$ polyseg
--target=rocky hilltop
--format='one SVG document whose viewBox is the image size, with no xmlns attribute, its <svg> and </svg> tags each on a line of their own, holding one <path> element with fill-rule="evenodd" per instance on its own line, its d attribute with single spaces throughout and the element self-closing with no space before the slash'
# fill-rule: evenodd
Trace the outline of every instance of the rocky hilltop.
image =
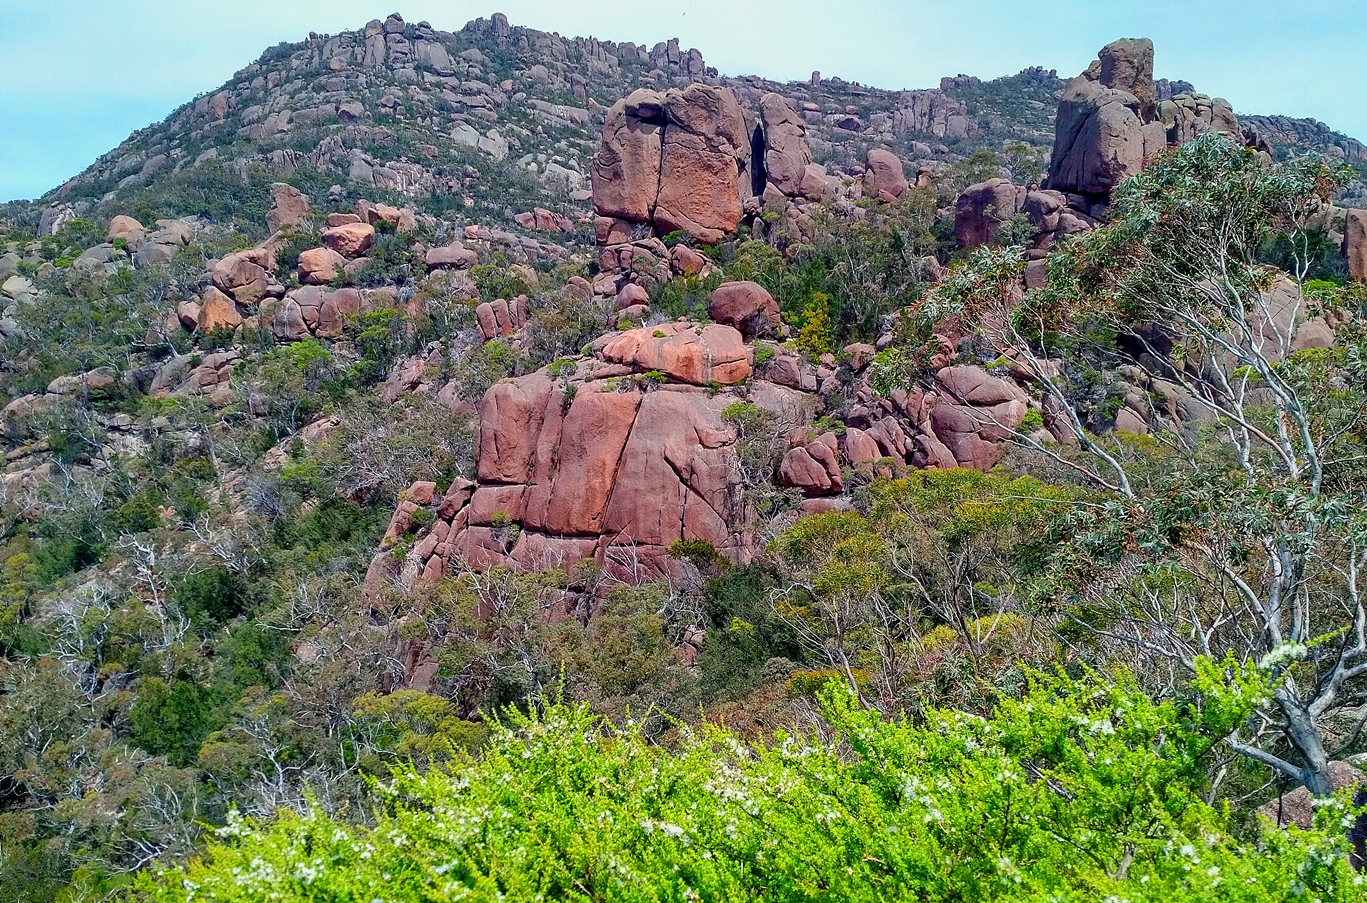
<svg viewBox="0 0 1367 903">
<path fill-rule="evenodd" d="M 562 37 L 512 25 L 501 15 L 473 21 L 456 33 L 408 23 L 396 14 L 356 32 L 312 36 L 301 44 L 277 46 L 223 87 L 182 107 L 160 124 L 144 129 L 48 197 L 60 205 L 47 214 L 46 227 L 93 205 L 125 198 L 196 167 L 219 165 L 240 173 L 256 166 L 282 176 L 300 172 L 416 198 L 449 197 L 468 208 L 494 181 L 567 212 L 586 199 L 587 169 L 605 113 L 621 97 L 643 85 L 656 88 L 694 83 L 725 84 L 748 102 L 779 86 L 759 78 L 719 79 L 696 49 L 683 51 L 676 40 L 652 46 Z M 781 86 L 805 123 L 822 160 L 857 165 L 872 142 L 890 143 L 911 157 L 953 159 L 973 150 L 972 138 L 985 130 L 971 118 L 967 103 L 952 96 L 958 84 L 978 88 L 977 79 L 950 80 L 939 90 L 889 92 L 817 77 L 807 84 Z M 994 121 L 989 129 L 1038 142 L 1038 132 Z"/>
<path fill-rule="evenodd" d="M 235 379 L 251 342 L 327 341 L 342 358 L 358 356 L 356 324 L 392 313 L 424 323 L 437 311 L 466 327 L 386 365 L 380 398 L 431 397 L 459 418 L 474 417 L 474 460 L 444 493 L 426 481 L 408 488 L 365 579 L 368 591 L 442 577 L 456 566 L 568 567 L 585 558 L 609 568 L 626 554 L 634 580 L 671 572 L 674 544 L 703 540 L 735 562 L 748 561 L 765 526 L 753 501 L 757 481 L 793 498 L 788 511 L 847 510 L 849 469 L 868 477 L 916 467 L 993 467 L 1032 418 L 1035 442 L 1073 442 L 1076 425 L 1060 422 L 1025 370 L 989 371 L 993 348 L 963 357 L 965 337 L 946 324 L 925 382 L 883 393 L 872 385 L 874 355 L 896 343 L 900 313 L 892 307 L 812 341 L 802 339 L 815 308 L 785 306 L 757 281 L 727 281 L 717 257 L 734 256 L 737 232 L 790 256 L 821 243 L 822 230 L 891 229 L 909 205 L 942 222 L 951 240 L 899 265 L 921 287 L 941 280 L 949 253 L 999 243 L 1010 230 L 1029 237 L 1023 288 L 1040 285 L 1050 247 L 1105 222 L 1110 190 L 1169 150 L 1208 132 L 1221 132 L 1267 156 L 1278 151 L 1254 122 L 1241 123 L 1227 102 L 1154 77 L 1150 41 L 1118 40 L 1063 89 L 1053 73 L 1034 69 L 1002 83 L 1058 97 L 1055 117 L 996 109 L 981 121 L 985 84 L 967 75 L 944 79 L 939 89 L 893 94 L 816 76 L 801 86 L 719 78 L 696 50 L 564 38 L 481 18 L 452 34 L 393 15 L 362 30 L 277 47 L 224 86 L 137 135 L 50 195 L 35 225 L 39 235 L 55 235 L 94 212 L 200 202 L 219 177 L 266 196 L 223 217 L 158 218 L 151 228 L 127 212 L 111 216 L 101 244 L 79 250 L 70 269 L 93 277 L 181 261 L 198 248 L 204 268 L 178 281 L 175 309 L 144 341 L 177 352 L 126 377 L 153 397 L 198 397 L 231 411 L 245 390 L 249 413 L 267 415 L 271 398 Z M 1096 422 L 1142 435 L 1157 421 L 1176 427 L 1198 409 L 1178 391 L 1121 381 L 1111 391 L 1126 401 Z M 42 254 L 35 244 L 5 257 L 6 335 L 24 337 L 20 308 L 40 302 L 41 290 L 20 270 Z M 11 421 L 37 418 L 108 378 L 106 366 L 8 401 Z M 488 386 L 452 372 L 493 347 L 508 356 L 514 378 Z M 15 493 L 47 474 L 41 447 L 23 444 L 12 455 L 5 484 Z M 1005 134 L 1024 160 L 967 160 L 977 138 Z M 1333 324 L 1322 317 L 1298 326 L 1297 348 L 1332 342 Z M 269 236 L 254 247 L 214 255 L 227 230 Z M 1052 118 L 1050 152 L 1031 159 L 1029 144 Z M 1345 228 L 1353 262 L 1362 239 L 1351 216 Z M 1328 140 L 1278 121 L 1276 135 Z"/>
<path fill-rule="evenodd" d="M 739 564 L 753 555 L 755 525 L 741 493 L 737 424 L 724 417 L 736 405 L 753 405 L 785 427 L 772 437 L 778 484 L 802 492 L 801 512 L 848 509 L 843 471 L 899 473 L 904 467 L 994 467 L 1032 410 L 1040 425 L 1038 443 L 1075 442 L 1074 427 L 1058 418 L 1026 369 L 996 376 L 979 364 L 953 363 L 949 352 L 964 336 L 936 335 L 945 351 L 927 384 L 878 397 L 869 381 L 874 354 L 895 341 L 891 330 L 812 363 L 778 345 L 750 342 L 784 333 L 778 306 L 763 286 L 723 282 L 707 302 L 713 324 L 678 322 L 627 330 L 592 343 L 593 354 L 492 388 L 481 402 L 477 480 L 429 501 L 438 520 L 404 565 L 389 553 L 375 558 L 367 584 L 441 577 L 454 559 L 482 568 L 507 563 L 533 569 L 591 559 L 630 580 L 669 573 L 674 543 L 704 540 Z M 711 244 L 737 229 L 747 209 L 761 235 L 764 210 L 809 243 L 823 204 L 856 220 L 862 198 L 895 204 L 914 190 L 900 159 L 885 149 L 870 150 L 862 179 L 841 178 L 814 161 L 802 121 L 782 95 L 764 94 L 755 110 L 744 107 L 730 89 L 696 84 L 663 93 L 640 88 L 609 109 L 592 171 L 600 270 L 591 288 L 613 299 L 625 322 L 648 321 L 650 292 L 709 263 L 665 250 L 658 237 L 679 231 Z M 1150 41 L 1108 44 L 1091 67 L 1072 82 L 1061 101 L 1050 171 L 1042 190 L 996 178 L 966 188 L 955 205 L 955 236 L 964 249 L 996 242 L 1003 225 L 1020 215 L 1034 232 L 1023 286 L 1042 280 L 1045 254 L 1057 241 L 1104 223 L 1110 192 L 1121 179 L 1139 172 L 1162 152 L 1208 132 L 1222 132 L 1266 155 L 1271 149 L 1255 128 L 1242 126 L 1224 101 L 1184 92 L 1159 101 Z M 1125 403 L 1114 412 L 1114 428 L 1137 434 L 1201 418 L 1200 406 L 1173 385 L 1122 384 Z M 1333 344 L 1333 322 L 1297 311 L 1294 286 L 1280 285 L 1268 297 L 1293 351 Z M 417 505 L 401 505 L 386 534 L 390 543 L 409 531 Z M 813 428 L 824 412 L 837 431 Z M 1145 399 L 1156 391 L 1163 407 Z"/>
<path fill-rule="evenodd" d="M 159 216 L 195 212 L 194 170 L 221 167 L 240 175 L 253 171 L 339 192 L 380 191 L 388 199 L 424 199 L 428 206 L 473 212 L 482 220 L 508 220 L 539 205 L 573 217 L 586 213 L 589 167 L 603 119 L 616 102 L 641 86 L 654 90 L 697 83 L 728 87 L 741 103 L 754 108 L 767 92 L 782 95 L 806 131 L 813 158 L 832 169 L 855 174 L 872 147 L 887 148 L 916 168 L 943 170 L 981 150 L 999 151 L 1010 141 L 1044 152 L 1053 144 L 1053 113 L 1065 86 L 1053 72 L 1037 68 L 990 82 L 963 75 L 943 78 L 938 88 L 892 92 L 814 74 L 810 82 L 789 84 L 719 77 L 697 49 L 682 50 L 676 40 L 648 46 L 565 37 L 512 25 L 501 15 L 475 20 L 454 33 L 406 22 L 397 14 L 359 30 L 276 46 L 218 90 L 180 107 L 163 122 L 139 131 L 85 171 L 47 195 L 47 208 L 33 208 L 34 226 L 49 231 L 67 217 L 149 203 Z M 1351 161 L 1362 162 L 1359 144 L 1325 129 L 1275 116 L 1265 129 L 1278 148 L 1340 149 Z M 1175 93 L 1196 97 L 1189 85 L 1163 81 L 1153 91 L 1168 103 Z M 259 210 L 243 224 L 259 229 Z M 1168 111 L 1163 122 L 1172 128 L 1176 113 Z"/>
</svg>

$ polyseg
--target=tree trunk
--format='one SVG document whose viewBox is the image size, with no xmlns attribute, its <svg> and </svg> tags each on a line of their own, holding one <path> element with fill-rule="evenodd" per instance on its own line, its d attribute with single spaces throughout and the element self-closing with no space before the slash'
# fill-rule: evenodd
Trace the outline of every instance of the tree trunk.
<svg viewBox="0 0 1367 903">
<path fill-rule="evenodd" d="M 1329 760 L 1319 728 L 1314 718 L 1300 702 L 1292 697 L 1283 689 L 1277 693 L 1277 701 L 1287 721 L 1286 731 L 1287 739 L 1300 755 L 1302 763 L 1301 780 L 1313 798 L 1329 797 L 1333 792 Z"/>
</svg>

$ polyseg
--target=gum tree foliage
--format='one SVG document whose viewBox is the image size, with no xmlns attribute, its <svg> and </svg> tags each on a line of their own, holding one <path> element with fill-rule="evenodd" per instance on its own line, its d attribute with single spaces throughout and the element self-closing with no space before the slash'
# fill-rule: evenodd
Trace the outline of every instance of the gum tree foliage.
<svg viewBox="0 0 1367 903">
<path fill-rule="evenodd" d="M 769 593 L 776 616 L 789 625 L 814 660 L 840 676 L 856 694 L 869 690 L 867 702 L 886 712 L 911 709 L 927 695 L 939 694 L 939 703 L 958 694 L 965 705 L 994 695 L 1004 669 L 994 654 L 1007 648 L 1015 659 L 1033 658 L 1021 629 L 1024 625 L 1018 586 L 1021 561 L 1035 555 L 1053 517 L 1075 494 L 1032 478 L 950 469 L 917 472 L 903 479 L 879 482 L 870 488 L 867 512 L 827 513 L 803 518 L 774 540 L 768 550 L 780 579 Z M 932 691 L 921 686 L 951 646 L 963 659 L 961 687 L 936 685 Z"/>
<path fill-rule="evenodd" d="M 231 818 L 204 860 L 140 881 L 148 903 L 338 900 L 760 900 L 1195 901 L 1358 900 L 1363 879 L 1351 870 L 1339 822 L 1352 813 L 1340 799 L 1319 809 L 1317 830 L 1264 831 L 1253 841 L 1234 834 L 1228 814 L 1203 802 L 1204 758 L 1272 682 L 1230 663 L 1236 681 L 1202 659 L 1197 703 L 1155 703 L 1122 672 L 1115 680 L 1038 678 L 1027 694 L 987 718 L 934 709 L 918 720 L 883 720 L 833 684 L 822 693 L 823 728 L 809 736 L 779 735 L 771 746 L 748 746 L 717 726 L 685 731 L 673 750 L 651 742 L 631 723 L 615 729 L 583 708 L 551 704 L 537 717 L 509 713 L 478 758 L 455 757 L 447 769 L 420 774 L 402 767 L 380 791 L 384 804 L 372 830 L 343 824 L 316 810 L 267 825 Z"/>
<path fill-rule="evenodd" d="M 1077 448 L 1022 441 L 1103 493 L 1102 504 L 1077 508 L 1057 529 L 1059 547 L 1047 574 L 1045 595 L 1073 607 L 1068 616 L 1102 640 L 1140 651 L 1154 674 L 1191 675 L 1202 654 L 1259 663 L 1284 677 L 1275 692 L 1225 738 L 1232 749 L 1304 784 L 1318 797 L 1330 793 L 1329 762 L 1356 741 L 1362 722 L 1341 724 L 1339 710 L 1363 703 L 1367 673 L 1367 622 L 1362 571 L 1367 559 L 1364 474 L 1367 345 L 1360 327 L 1343 326 L 1333 349 L 1295 350 L 1292 324 L 1315 313 L 1300 286 L 1311 265 L 1308 224 L 1346 172 L 1314 157 L 1271 165 L 1253 152 L 1210 134 L 1168 154 L 1115 190 L 1110 224 L 1060 246 L 1050 257 L 1048 286 L 1021 299 L 1016 278 L 1023 264 L 1020 248 L 979 250 L 926 303 L 930 317 L 951 317 L 1019 354 L 1019 362 L 1034 372 L 1059 435 L 1071 436 Z M 1132 366 L 1185 411 L 1185 428 L 1156 429 L 1144 455 L 1116 439 L 1088 434 L 1065 358 L 1103 337 L 1119 334 Z M 1273 292 L 1280 275 L 1259 261 L 1259 247 L 1279 233 L 1290 250 L 1292 289 Z"/>
</svg>

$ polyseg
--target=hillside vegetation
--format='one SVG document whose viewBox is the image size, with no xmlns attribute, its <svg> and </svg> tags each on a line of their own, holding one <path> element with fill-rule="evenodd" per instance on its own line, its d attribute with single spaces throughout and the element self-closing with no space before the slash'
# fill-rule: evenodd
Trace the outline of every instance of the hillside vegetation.
<svg viewBox="0 0 1367 903">
<path fill-rule="evenodd" d="M 1362 900 L 1367 842 L 1367 585 L 1367 211 L 1354 209 L 1361 162 L 1351 140 L 1283 117 L 1240 119 L 1227 102 L 1152 77 L 1153 44 L 1121 39 L 1071 82 L 1038 68 L 990 82 L 960 75 L 926 91 L 888 92 L 831 78 L 791 84 L 719 76 L 696 50 L 561 38 L 487 18 L 448 33 L 398 18 L 273 48 L 227 83 L 139 133 L 41 201 L 0 207 L 0 900 L 28 903 L 517 900 Z"/>
</svg>

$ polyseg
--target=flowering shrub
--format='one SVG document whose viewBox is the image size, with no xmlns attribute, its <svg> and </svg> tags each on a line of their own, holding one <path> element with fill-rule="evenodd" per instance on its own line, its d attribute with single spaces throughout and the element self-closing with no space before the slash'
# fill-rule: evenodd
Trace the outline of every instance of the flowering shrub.
<svg viewBox="0 0 1367 903">
<path fill-rule="evenodd" d="M 140 892 L 156 903 L 281 901 L 608 900 L 616 901 L 755 900 L 1180 901 L 1361 900 L 1361 881 L 1347 864 L 1342 825 L 1350 813 L 1341 800 L 1320 807 L 1318 831 L 1265 831 L 1255 842 L 1233 832 L 1230 815 L 1203 802 L 1204 757 L 1233 720 L 1245 716 L 1259 687 L 1235 680 L 1231 690 L 1212 666 L 1209 705 L 1154 703 L 1123 673 L 1114 680 L 1037 679 L 1020 700 L 1004 702 L 990 719 L 931 709 L 921 721 L 888 720 L 856 706 L 837 683 L 821 693 L 825 728 L 819 737 L 778 736 L 769 748 L 747 746 L 720 727 L 686 731 L 675 750 L 648 743 L 631 725 L 616 731 L 584 709 L 552 704 L 538 717 L 509 716 L 478 759 L 460 759 L 446 771 L 399 771 L 381 793 L 387 803 L 372 829 L 347 826 L 316 811 L 263 825 L 232 818 L 203 862 L 141 879 Z"/>
</svg>

